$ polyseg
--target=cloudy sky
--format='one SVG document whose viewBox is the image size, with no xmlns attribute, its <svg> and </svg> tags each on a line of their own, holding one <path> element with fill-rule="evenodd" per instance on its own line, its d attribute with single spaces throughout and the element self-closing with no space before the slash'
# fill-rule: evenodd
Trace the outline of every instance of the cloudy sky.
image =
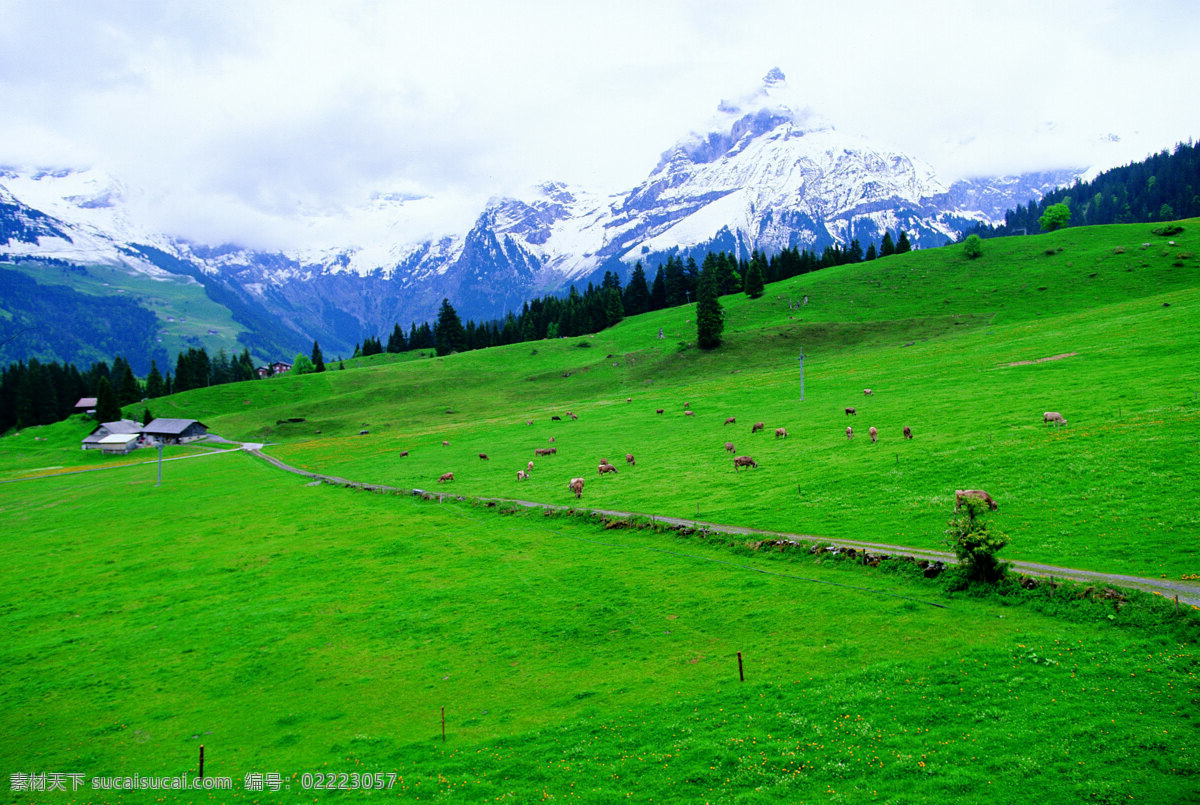
<svg viewBox="0 0 1200 805">
<path fill-rule="evenodd" d="M 417 2 L 266 0 L 167 2 L 0 0 L 0 166 L 97 166 L 146 191 L 146 210 L 164 230 L 211 241 L 295 238 L 282 221 L 357 207 L 379 192 L 433 197 L 420 214 L 457 227 L 487 198 L 551 178 L 609 191 L 631 188 L 648 174 L 663 151 L 709 120 L 719 100 L 752 92 L 772 66 L 784 71 L 797 107 L 810 107 L 845 132 L 861 134 L 931 162 L 944 179 L 1050 167 L 1116 165 L 1200 135 L 1200 110 L 1192 85 L 1200 70 L 1200 5 L 1188 0 L 989 2 L 818 2 L 806 0 L 664 0 Z"/>
</svg>

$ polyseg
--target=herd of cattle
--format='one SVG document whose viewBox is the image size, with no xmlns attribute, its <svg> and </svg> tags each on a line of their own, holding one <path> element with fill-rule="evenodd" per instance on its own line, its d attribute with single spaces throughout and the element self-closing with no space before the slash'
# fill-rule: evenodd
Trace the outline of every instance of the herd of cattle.
<svg viewBox="0 0 1200 805">
<path fill-rule="evenodd" d="M 994 511 L 998 509 L 998 505 L 986 491 L 975 489 L 955 490 L 955 510 L 969 499 L 980 501 Z M 742 468 L 757 468 L 758 464 L 751 456 L 741 455 L 732 459 L 735 473 Z M 568 489 L 579 500 L 583 495 L 584 477 L 574 477 L 569 482 Z M 1057 426 L 1066 425 L 1066 421 L 1059 412 L 1044 412 L 1043 423 Z M 617 474 L 618 470 L 605 458 L 601 458 L 597 467 L 597 475 Z M 532 477 L 535 462 L 529 461 L 524 470 L 517 470 L 517 481 L 525 481 Z M 557 447 L 535 448 L 535 458 L 557 455 Z M 872 443 L 878 443 L 879 430 L 871 425 L 867 430 Z M 454 481 L 454 472 L 446 472 L 438 478 L 439 483 Z M 751 435 L 765 429 L 765 422 L 755 422 L 751 428 Z M 904 425 L 902 431 L 903 439 L 913 439 L 911 426 Z M 775 429 L 775 439 L 786 438 L 788 434 L 785 428 L 779 427 Z M 636 466 L 635 456 L 627 453 L 624 458 L 629 467 Z M 727 453 L 736 453 L 734 442 L 724 442 L 724 448 Z M 684 416 L 694 417 L 695 413 L 690 408 L 690 403 L 684 402 Z M 855 407 L 844 407 L 845 416 L 858 415 Z M 852 440 L 854 435 L 852 427 L 846 426 L 846 440 Z M 736 417 L 730 416 L 723 421 L 725 426 L 736 424 Z M 566 418 L 573 421 L 579 418 L 574 412 L 566 411 Z M 873 389 L 867 388 L 863 390 L 864 396 L 873 396 Z M 486 453 L 478 453 L 479 460 L 489 460 Z M 551 421 L 562 421 L 564 417 L 553 415 Z M 665 409 L 657 408 L 655 414 L 663 414 Z M 527 420 L 525 425 L 534 426 L 534 420 Z M 399 454 L 406 457 L 409 451 L 405 450 Z M 443 446 L 449 446 L 449 441 L 442 441 Z M 550 436 L 549 441 L 554 442 L 555 438 Z"/>
</svg>

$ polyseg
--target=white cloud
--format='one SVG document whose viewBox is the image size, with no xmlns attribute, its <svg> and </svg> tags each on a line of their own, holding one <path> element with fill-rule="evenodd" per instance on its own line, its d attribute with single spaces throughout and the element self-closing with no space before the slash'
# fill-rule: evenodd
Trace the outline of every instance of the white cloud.
<svg viewBox="0 0 1200 805">
<path fill-rule="evenodd" d="M 313 237 L 313 222 L 288 223 L 297 210 L 328 217 L 389 190 L 437 197 L 461 219 L 474 200 L 552 177 L 611 191 L 630 187 L 646 175 L 662 151 L 709 119 L 719 100 L 744 94 L 774 65 L 786 72 L 798 99 L 848 133 L 862 133 L 931 161 L 947 178 L 1102 161 L 1117 165 L 1200 132 L 1200 109 L 1187 97 L 1188 76 L 1200 73 L 1200 12 L 1189 2 L 926 3 L 722 2 L 488 2 L 49 2 L 0 0 L 0 110 L 0 164 L 96 164 L 148 189 L 157 217 L 187 236 L 266 243 Z M 433 215 L 412 215 L 411 230 L 429 229 Z"/>
</svg>

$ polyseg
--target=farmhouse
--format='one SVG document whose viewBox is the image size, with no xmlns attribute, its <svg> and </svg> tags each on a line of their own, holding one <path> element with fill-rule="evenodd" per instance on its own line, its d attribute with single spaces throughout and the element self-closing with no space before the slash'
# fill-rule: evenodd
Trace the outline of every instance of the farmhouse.
<svg viewBox="0 0 1200 805">
<path fill-rule="evenodd" d="M 108 436 L 116 434 L 134 436 L 135 444 L 142 431 L 142 426 L 133 420 L 124 419 L 118 421 L 103 423 L 99 425 L 86 437 L 82 441 L 81 445 L 83 450 L 94 449 L 103 449 L 102 441 Z"/>
<path fill-rule="evenodd" d="M 137 433 L 112 433 L 99 440 L 98 445 L 102 452 L 106 454 L 127 454 L 138 448 L 142 436 Z"/>
<path fill-rule="evenodd" d="M 292 364 L 282 361 L 276 361 L 270 364 L 271 373 L 275 375 L 289 372 L 292 368 Z"/>
<path fill-rule="evenodd" d="M 98 398 L 92 397 L 84 397 L 79 399 L 75 405 L 74 409 L 76 413 L 94 414 L 95 410 L 97 406 Z"/>
<path fill-rule="evenodd" d="M 202 438 L 207 434 L 207 426 L 195 420 L 187 419 L 156 418 L 141 430 L 146 438 L 153 438 L 165 444 L 182 444 Z"/>
</svg>

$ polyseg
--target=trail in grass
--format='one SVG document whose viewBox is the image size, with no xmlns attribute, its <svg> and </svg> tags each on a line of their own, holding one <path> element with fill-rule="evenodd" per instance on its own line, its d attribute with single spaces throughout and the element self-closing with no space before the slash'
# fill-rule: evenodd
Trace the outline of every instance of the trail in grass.
<svg viewBox="0 0 1200 805">
<path fill-rule="evenodd" d="M 1087 582 L 1099 582 L 1177 596 L 1181 603 L 1200 607 L 1200 586 L 1169 579 L 1154 579 L 1090 571 L 1014 560 L 1011 565 L 1018 572 L 1029 575 Z M 602 509 L 588 509 L 599 515 L 617 517 L 638 517 L 661 523 L 729 534 L 761 536 L 793 542 L 829 542 L 825 537 L 759 529 L 742 526 L 714 523 L 694 519 L 660 516 L 643 513 Z M 321 482 L 357 488 L 367 491 L 441 498 L 446 497 L 465 500 L 466 496 L 358 482 L 339 477 L 325 475 L 295 467 L 248 446 L 246 451 L 282 470 Z M 956 559 L 952 553 L 892 544 L 840 539 L 838 545 L 870 552 L 908 555 L 954 564 Z M 478 497 L 481 502 L 505 503 L 530 508 L 568 511 L 574 507 L 508 498 Z"/>
</svg>

